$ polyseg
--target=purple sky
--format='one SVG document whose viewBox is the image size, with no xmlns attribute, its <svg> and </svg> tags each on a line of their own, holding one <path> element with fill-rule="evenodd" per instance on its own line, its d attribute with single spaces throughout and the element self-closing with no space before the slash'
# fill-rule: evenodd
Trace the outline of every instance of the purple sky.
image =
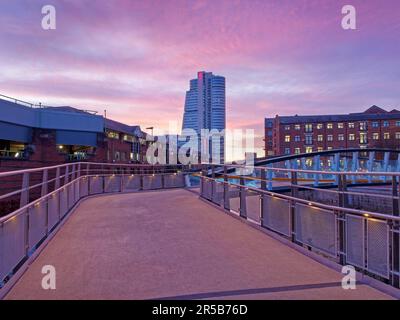
<svg viewBox="0 0 400 320">
<path fill-rule="evenodd" d="M 183 1 L 163 0 L 157 1 L 139 0 L 94 1 L 74 0 L 0 0 L 0 93 L 43 104 L 70 105 L 102 112 L 106 107 L 109 117 L 126 123 L 167 129 L 169 120 L 178 120 L 180 125 L 183 112 L 185 92 L 198 71 L 204 70 L 225 76 L 227 80 L 227 124 L 229 128 L 253 128 L 259 136 L 257 143 L 259 154 L 262 148 L 263 118 L 276 115 L 358 112 L 374 104 L 388 109 L 400 107 L 400 0 L 269 0 Z M 41 28 L 41 7 L 47 4 L 55 5 L 57 12 L 57 30 L 45 31 Z M 346 4 L 354 5 L 357 11 L 357 30 L 342 30 L 341 25 L 341 7 Z"/>
</svg>

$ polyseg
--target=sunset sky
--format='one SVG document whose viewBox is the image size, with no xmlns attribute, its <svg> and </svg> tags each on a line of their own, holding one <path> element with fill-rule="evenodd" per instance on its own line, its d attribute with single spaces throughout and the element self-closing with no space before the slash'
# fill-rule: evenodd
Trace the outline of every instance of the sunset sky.
<svg viewBox="0 0 400 320">
<path fill-rule="evenodd" d="M 171 0 L 149 1 L 118 0 L 114 1 L 52 0 L 0 0 L 0 93 L 29 101 L 52 105 L 68 105 L 102 112 L 106 108 L 109 117 L 130 124 L 166 129 L 170 120 L 182 121 L 185 93 L 189 86 L 189 80 L 196 76 L 197 71 L 206 70 L 226 77 L 228 128 L 249 128 L 256 129 L 258 153 L 262 153 L 262 138 L 264 118 L 276 115 L 342 113 L 361 111 L 374 104 L 387 109 L 400 108 L 400 0 L 394 0 L 314 0 L 247 0 L 175 1 Z M 346 4 L 354 5 L 357 11 L 357 30 L 343 30 L 341 26 L 341 7 Z M 42 5 L 53 4 L 57 11 L 57 30 L 44 31 L 41 27 Z"/>
</svg>

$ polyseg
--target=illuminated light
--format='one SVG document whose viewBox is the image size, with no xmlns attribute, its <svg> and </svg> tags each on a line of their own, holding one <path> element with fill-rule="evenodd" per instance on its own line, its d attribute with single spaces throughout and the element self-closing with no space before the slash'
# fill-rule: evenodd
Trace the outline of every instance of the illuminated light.
<svg viewBox="0 0 400 320">
<path fill-rule="evenodd" d="M 156 174 L 152 174 L 153 178 L 155 175 Z"/>
<path fill-rule="evenodd" d="M 131 177 L 134 177 L 133 173 L 132 175 L 131 173 Z"/>
<path fill-rule="evenodd" d="M 60 150 L 63 149 L 64 146 L 63 145 L 59 145 L 58 147 Z"/>
<path fill-rule="evenodd" d="M 19 153 L 18 151 L 15 155 L 15 158 L 18 158 L 19 157 Z"/>
<path fill-rule="evenodd" d="M 33 205 L 36 207 L 40 206 L 40 203 L 38 202 Z"/>
<path fill-rule="evenodd" d="M 367 214 L 363 214 L 364 217 L 369 217 L 371 215 Z"/>
<path fill-rule="evenodd" d="M 312 203 L 310 202 L 307 204 L 310 206 L 312 206 Z"/>
</svg>

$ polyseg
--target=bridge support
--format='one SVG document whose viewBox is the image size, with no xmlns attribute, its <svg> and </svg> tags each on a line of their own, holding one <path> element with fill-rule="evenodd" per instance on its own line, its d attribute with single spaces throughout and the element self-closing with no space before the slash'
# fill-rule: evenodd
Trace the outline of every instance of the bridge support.
<svg viewBox="0 0 400 320">
<path fill-rule="evenodd" d="M 369 157 L 367 169 L 370 172 L 374 171 L 373 170 L 373 165 L 375 157 L 375 153 L 376 152 L 372 151 L 370 152 L 369 153 Z M 368 175 L 368 183 L 372 183 L 372 175 Z"/>
<path fill-rule="evenodd" d="M 383 170 L 384 172 L 388 172 L 389 162 L 390 157 L 390 153 L 389 152 L 385 152 L 384 155 Z M 386 183 L 387 181 L 387 176 L 385 176 L 384 175 L 383 179 Z"/>
<path fill-rule="evenodd" d="M 333 165 L 333 171 L 338 172 L 340 171 L 340 153 L 336 153 L 334 156 Z M 338 185 L 339 183 L 339 177 L 338 175 L 334 175 L 335 183 L 336 184 Z"/>
<path fill-rule="evenodd" d="M 314 161 L 313 166 L 315 171 L 319 171 L 320 169 L 320 157 L 321 156 L 317 155 L 315 156 L 314 157 Z M 316 188 L 319 184 L 319 182 L 320 174 L 314 174 L 314 185 Z"/>
<path fill-rule="evenodd" d="M 359 166 L 358 155 L 360 154 L 357 152 L 353 152 L 352 157 L 352 172 L 356 172 Z M 352 183 L 355 184 L 356 182 L 356 177 L 354 174 L 352 177 Z"/>
</svg>

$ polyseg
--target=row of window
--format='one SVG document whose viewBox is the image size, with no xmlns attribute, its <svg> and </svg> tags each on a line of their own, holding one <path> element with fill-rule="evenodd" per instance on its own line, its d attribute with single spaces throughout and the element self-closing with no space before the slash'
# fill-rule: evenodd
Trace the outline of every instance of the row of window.
<svg viewBox="0 0 400 320">
<path fill-rule="evenodd" d="M 359 130 L 367 130 L 367 122 L 362 121 L 364 122 L 358 122 L 358 126 Z M 315 124 L 306 124 L 305 123 L 304 128 L 306 132 L 312 132 L 314 125 Z M 353 129 L 357 126 L 354 122 L 348 122 L 347 125 L 348 128 Z M 374 128 L 379 128 L 380 126 L 380 122 L 375 121 L 370 124 Z M 324 124 L 323 123 L 319 123 L 315 125 L 315 126 L 317 130 L 320 130 L 324 128 Z M 339 129 L 343 129 L 345 125 L 345 123 L 341 122 L 342 123 L 336 123 L 336 127 Z M 332 129 L 334 128 L 334 124 L 332 123 L 326 123 L 326 128 L 328 129 Z M 382 127 L 389 127 L 390 125 L 389 121 L 383 121 L 382 123 Z M 295 124 L 293 127 L 296 130 L 301 130 L 301 124 Z M 292 130 L 292 125 L 285 125 L 284 128 L 286 130 Z M 395 124 L 396 127 L 400 127 L 400 121 L 396 121 Z"/>
<path fill-rule="evenodd" d="M 366 143 L 367 141 L 367 134 L 365 133 L 360 133 L 359 135 L 360 143 Z M 306 144 L 312 144 L 313 138 L 314 137 L 310 135 L 306 135 L 305 140 Z M 391 134 L 388 132 L 386 132 L 382 134 L 383 140 L 387 140 L 391 139 Z M 374 140 L 378 140 L 382 137 L 380 133 L 372 133 L 372 139 Z M 356 139 L 356 134 L 348 134 L 348 140 L 351 141 L 355 141 Z M 345 139 L 345 135 L 343 134 L 338 134 L 337 137 L 337 141 L 344 141 Z M 334 135 L 329 134 L 331 135 L 326 135 L 326 141 L 330 141 L 328 142 L 334 141 Z M 284 140 L 285 142 L 289 143 L 292 139 L 290 135 L 285 135 Z M 317 141 L 319 142 L 323 142 L 324 140 L 324 135 L 317 135 Z M 294 142 L 301 142 L 301 138 L 300 135 L 296 135 L 295 137 L 294 135 Z M 400 139 L 400 132 L 396 132 L 395 135 L 395 139 Z"/>
<path fill-rule="evenodd" d="M 321 152 L 325 150 L 321 147 L 316 148 L 316 150 L 313 149 L 313 147 L 306 147 L 305 150 L 306 153 L 311 153 L 315 151 Z M 292 150 L 294 150 L 294 154 L 300 154 L 301 152 L 301 148 L 297 147 Z M 284 154 L 285 153 L 287 155 L 291 154 L 291 148 L 285 148 Z M 327 150 L 333 150 L 333 147 L 329 146 L 328 148 L 327 146 Z"/>
</svg>

